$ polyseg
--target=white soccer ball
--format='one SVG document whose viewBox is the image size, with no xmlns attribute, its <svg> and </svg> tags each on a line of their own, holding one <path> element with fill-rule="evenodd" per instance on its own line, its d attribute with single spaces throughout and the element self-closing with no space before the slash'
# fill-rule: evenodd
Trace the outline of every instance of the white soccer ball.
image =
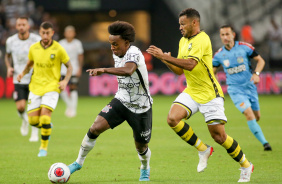
<svg viewBox="0 0 282 184">
<path fill-rule="evenodd" d="M 69 180 L 71 173 L 70 175 L 70 170 L 66 164 L 62 163 L 54 163 L 49 169 L 48 173 L 48 177 L 51 182 L 54 183 L 65 183 Z"/>
</svg>

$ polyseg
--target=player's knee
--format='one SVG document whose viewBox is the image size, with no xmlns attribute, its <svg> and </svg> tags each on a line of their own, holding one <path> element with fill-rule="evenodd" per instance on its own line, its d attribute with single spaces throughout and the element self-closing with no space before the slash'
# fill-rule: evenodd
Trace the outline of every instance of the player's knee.
<svg viewBox="0 0 282 184">
<path fill-rule="evenodd" d="M 25 111 L 25 107 L 23 106 L 19 106 L 21 107 L 17 107 L 18 112 L 21 114 Z"/>
<path fill-rule="evenodd" d="M 142 153 L 144 153 L 147 149 L 148 148 L 147 144 L 137 144 L 136 147 L 137 152 L 141 154 Z"/>
<path fill-rule="evenodd" d="M 89 129 L 92 134 L 98 136 L 104 131 L 100 131 L 99 129 L 95 124 L 95 123 L 89 128 L 91 129 Z"/>
<path fill-rule="evenodd" d="M 52 123 L 51 122 L 51 117 L 46 115 L 41 115 L 43 116 L 40 116 L 39 120 L 40 124 L 45 125 Z"/>
<path fill-rule="evenodd" d="M 260 119 L 260 114 L 256 114 L 255 116 L 256 118 L 257 123 Z"/>
<path fill-rule="evenodd" d="M 227 137 L 226 134 L 212 134 L 212 139 L 213 137 L 214 141 L 221 145 L 224 143 Z"/>
<path fill-rule="evenodd" d="M 39 123 L 39 116 L 28 116 L 28 120 L 30 125 L 33 126 L 37 126 Z"/>
<path fill-rule="evenodd" d="M 170 113 L 167 118 L 167 122 L 170 127 L 174 127 L 181 121 L 179 120 L 173 115 L 170 115 Z"/>
</svg>

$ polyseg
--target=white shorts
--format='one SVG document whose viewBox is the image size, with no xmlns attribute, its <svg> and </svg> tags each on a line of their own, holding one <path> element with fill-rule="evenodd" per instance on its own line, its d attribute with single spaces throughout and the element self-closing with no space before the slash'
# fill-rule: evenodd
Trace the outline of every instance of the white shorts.
<svg viewBox="0 0 282 184">
<path fill-rule="evenodd" d="M 52 111 L 56 108 L 59 97 L 59 93 L 54 91 L 53 92 L 49 92 L 44 94 L 43 96 L 39 96 L 34 94 L 31 92 L 29 93 L 27 109 L 28 112 L 33 111 L 35 111 L 43 107 L 44 107 Z"/>
<path fill-rule="evenodd" d="M 224 112 L 224 100 L 222 97 L 218 97 L 212 100 L 207 103 L 203 104 L 198 103 L 192 99 L 190 95 L 184 92 L 182 92 L 176 99 L 173 103 L 176 104 L 180 105 L 186 109 L 187 113 L 187 115 L 186 119 L 188 119 L 194 114 L 199 111 L 203 114 L 204 117 L 207 124 L 212 125 L 228 122 Z"/>
</svg>

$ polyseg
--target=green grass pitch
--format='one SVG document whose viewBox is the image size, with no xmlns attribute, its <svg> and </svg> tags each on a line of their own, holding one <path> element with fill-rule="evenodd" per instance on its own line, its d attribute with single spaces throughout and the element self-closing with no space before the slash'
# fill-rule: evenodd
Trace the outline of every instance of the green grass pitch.
<svg viewBox="0 0 282 184">
<path fill-rule="evenodd" d="M 16 112 L 16 107 L 13 100 L 0 99 L 0 184 L 44 184 L 50 183 L 47 176 L 48 169 L 54 162 L 72 163 L 76 159 L 82 140 L 88 129 L 101 109 L 110 101 L 112 97 L 79 97 L 78 114 L 75 118 L 69 119 L 64 116 L 65 104 L 60 100 L 57 107 L 52 116 L 53 127 L 47 158 L 37 158 L 40 143 L 29 143 L 29 136 L 22 137 L 19 130 L 21 122 Z M 152 138 L 149 146 L 152 152 L 151 161 L 151 183 L 166 183 L 170 184 L 193 183 L 205 183 L 216 184 L 237 183 L 240 173 L 239 166 L 226 152 L 224 148 L 216 144 L 210 136 L 202 115 L 198 113 L 187 121 L 201 140 L 208 144 L 213 146 L 215 151 L 209 160 L 208 167 L 203 173 L 197 173 L 198 155 L 197 151 L 178 137 L 169 127 L 165 121 L 172 102 L 177 96 L 154 96 L 153 115 L 153 125 Z M 282 95 L 260 95 L 261 115 L 260 124 L 265 136 L 273 148 L 273 152 L 264 152 L 261 144 L 257 141 L 248 128 L 245 118 L 235 107 L 227 95 L 225 102 L 225 110 L 228 120 L 225 131 L 239 143 L 247 157 L 255 166 L 254 172 L 251 177 L 251 183 L 282 183 Z M 82 169 L 71 176 L 68 184 L 94 184 L 98 183 L 105 184 L 111 183 L 130 184 L 138 183 L 140 162 L 135 149 L 132 132 L 125 121 L 122 125 L 113 130 L 108 130 L 99 137 L 94 148 L 87 157 Z"/>
</svg>

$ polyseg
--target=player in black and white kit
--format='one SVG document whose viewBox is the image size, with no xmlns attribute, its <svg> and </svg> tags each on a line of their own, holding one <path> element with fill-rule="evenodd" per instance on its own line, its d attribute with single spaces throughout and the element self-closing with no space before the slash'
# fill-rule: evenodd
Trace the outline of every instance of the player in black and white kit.
<svg viewBox="0 0 282 184">
<path fill-rule="evenodd" d="M 13 77 L 13 81 L 15 89 L 13 95 L 14 100 L 15 100 L 18 113 L 22 120 L 22 125 L 20 130 L 22 135 L 25 136 L 28 134 L 29 126 L 28 117 L 25 109 L 27 98 L 28 100 L 29 89 L 28 85 L 29 85 L 32 72 L 31 70 L 28 74 L 23 77 L 20 84 L 17 80 L 17 75 L 21 73 L 25 66 L 28 60 L 28 54 L 30 46 L 36 42 L 40 41 L 41 37 L 38 35 L 29 32 L 29 28 L 30 28 L 27 17 L 19 17 L 16 21 L 16 28 L 18 32 L 7 39 L 6 44 L 6 48 L 5 61 L 7 69 L 7 77 Z M 29 140 L 31 142 L 37 142 L 39 138 L 38 137 L 38 128 L 32 126 L 31 136 Z"/>
<path fill-rule="evenodd" d="M 126 120 L 131 127 L 134 135 L 136 149 L 141 162 L 140 175 L 139 181 L 150 181 L 150 168 L 149 163 L 151 155 L 151 150 L 147 147 L 151 137 L 152 125 L 152 103 L 153 101 L 150 95 L 147 69 L 145 63 L 144 57 L 138 48 L 129 43 L 135 41 L 135 31 L 133 26 L 127 22 L 117 21 L 109 25 L 108 30 L 110 34 L 109 39 L 115 63 L 115 68 L 100 68 L 87 70 L 90 76 L 96 76 L 105 73 L 115 75 L 117 76 L 118 84 L 118 90 L 113 100 L 107 105 L 101 111 L 85 136 L 82 142 L 77 160 L 69 166 L 71 173 L 81 169 L 87 155 L 94 146 L 98 136 L 111 127 L 112 129 L 121 124 Z"/>
</svg>

